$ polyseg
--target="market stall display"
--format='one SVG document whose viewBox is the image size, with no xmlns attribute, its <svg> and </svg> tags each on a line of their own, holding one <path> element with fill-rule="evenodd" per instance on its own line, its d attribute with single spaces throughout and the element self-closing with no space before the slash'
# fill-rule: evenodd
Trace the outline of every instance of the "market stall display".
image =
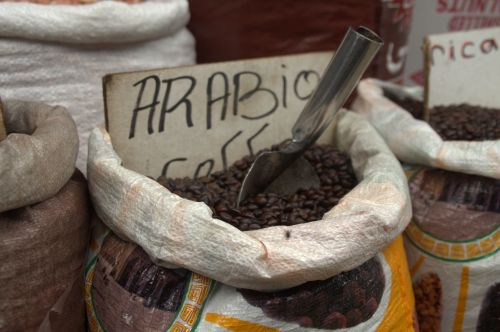
<svg viewBox="0 0 500 332">
<path fill-rule="evenodd" d="M 0 319 L 2 331 L 83 331 L 85 326 L 83 299 L 83 282 L 84 262 L 88 241 L 89 212 L 90 206 L 86 181 L 81 173 L 74 168 L 78 149 L 78 138 L 75 125 L 68 112 L 63 107 L 54 107 L 39 103 L 8 100 L 4 103 L 4 116 L 8 137 L 0 143 L 0 251 L 2 255 L 0 267 Z"/>
</svg>

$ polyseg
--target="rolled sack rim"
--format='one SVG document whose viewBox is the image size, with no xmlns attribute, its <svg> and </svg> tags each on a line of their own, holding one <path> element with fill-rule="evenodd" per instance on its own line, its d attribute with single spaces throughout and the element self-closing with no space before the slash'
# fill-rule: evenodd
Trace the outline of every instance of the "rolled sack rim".
<svg viewBox="0 0 500 332">
<path fill-rule="evenodd" d="M 500 179 L 500 140 L 472 141 L 444 141 L 434 129 L 425 121 L 416 119 L 407 111 L 388 98 L 384 96 L 383 89 L 384 82 L 377 79 L 367 78 L 360 82 L 357 89 L 358 95 L 353 105 L 355 112 L 361 115 L 371 123 L 385 140 L 396 156 L 404 162 L 451 171 Z M 395 120 L 403 125 L 406 130 L 400 130 L 399 134 L 386 130 L 387 126 L 394 125 Z M 401 86 L 401 90 L 407 90 L 407 87 Z"/>
<path fill-rule="evenodd" d="M 132 4 L 128 4 L 116 1 L 100 1 L 92 4 L 76 5 L 54 5 L 13 2 L 0 2 L 0 37 L 9 38 L 16 38 L 47 42 L 55 42 L 73 44 L 114 44 L 146 41 L 165 37 L 173 34 L 186 26 L 190 17 L 187 0 L 168 0 L 160 2 L 147 2 Z"/>
<path fill-rule="evenodd" d="M 331 210 L 325 214 L 323 220 L 291 226 L 280 226 L 244 232 L 220 220 L 213 218 L 211 210 L 206 204 L 190 201 L 173 194 L 155 181 L 121 166 L 121 160 L 113 149 L 110 137 L 104 128 L 95 128 L 91 134 L 89 145 L 88 171 L 90 192 L 97 214 L 117 235 L 142 247 L 155 263 L 167 267 L 182 267 L 204 275 L 231 286 L 260 290 L 273 290 L 290 288 L 308 281 L 322 280 L 357 267 L 376 255 L 403 231 L 412 216 L 406 179 L 398 161 L 392 155 L 379 136 L 376 143 L 384 145 L 386 150 L 380 151 L 361 166 L 366 177 Z M 396 167 L 399 171 L 388 174 L 386 169 L 370 170 L 372 158 L 384 159 L 389 168 Z M 352 127 L 348 130 L 356 132 L 356 126 L 366 128 L 367 122 L 352 112 L 348 112 Z M 288 230 L 297 241 L 288 241 L 284 235 Z M 161 204 L 169 200 L 171 204 L 168 208 Z M 350 145 L 359 145 L 355 137 Z M 146 228 L 150 231 L 146 236 L 141 232 Z M 377 133 L 370 127 L 370 135 Z M 193 232 L 198 232 L 196 238 L 192 238 Z M 398 178 L 392 183 L 391 176 Z M 133 192 L 143 194 L 138 197 Z"/>
<path fill-rule="evenodd" d="M 52 197 L 68 182 L 74 171 L 78 152 L 79 140 L 76 125 L 68 111 L 62 106 L 51 106 L 43 103 L 12 100 L 4 100 L 4 119 L 8 135 L 6 139 L 0 142 L 0 212 L 6 211 L 40 202 Z"/>
</svg>

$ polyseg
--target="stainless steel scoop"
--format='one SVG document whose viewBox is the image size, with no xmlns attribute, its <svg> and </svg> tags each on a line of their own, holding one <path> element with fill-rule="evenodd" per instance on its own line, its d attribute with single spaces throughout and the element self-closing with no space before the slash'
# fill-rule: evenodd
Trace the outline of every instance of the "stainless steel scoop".
<svg viewBox="0 0 500 332">
<path fill-rule="evenodd" d="M 326 69 L 315 91 L 297 120 L 292 130 L 292 139 L 277 151 L 269 151 L 259 154 L 250 168 L 243 182 L 238 197 L 237 206 L 246 199 L 266 190 L 271 184 L 274 188 L 273 192 L 284 193 L 292 193 L 301 188 L 319 187 L 319 180 L 312 166 L 305 159 L 300 158 L 306 149 L 313 145 L 330 123 L 336 113 L 343 105 L 361 78 L 368 66 L 383 43 L 382 39 L 374 32 L 364 27 L 354 29 L 350 28 Z M 284 175 L 285 169 L 288 176 Z"/>
</svg>

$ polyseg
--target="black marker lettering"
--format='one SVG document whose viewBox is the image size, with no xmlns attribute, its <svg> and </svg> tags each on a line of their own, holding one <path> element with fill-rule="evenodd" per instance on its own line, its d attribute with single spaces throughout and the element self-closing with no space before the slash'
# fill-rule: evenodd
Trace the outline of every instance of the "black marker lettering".
<svg viewBox="0 0 500 332">
<path fill-rule="evenodd" d="M 252 135 L 247 141 L 247 146 L 251 156 L 255 155 L 254 154 L 252 145 L 252 141 L 264 131 L 269 125 L 270 124 L 266 123 L 255 133 L 257 134 Z"/>
<path fill-rule="evenodd" d="M 212 125 L 212 105 L 218 101 L 222 100 L 221 118 L 220 116 L 221 121 L 225 120 L 227 110 L 228 98 L 230 94 L 228 90 L 229 86 L 228 79 L 226 74 L 222 72 L 217 72 L 209 77 L 207 84 L 207 129 L 211 129 Z M 214 98 L 213 97 L 213 89 L 214 81 L 217 76 L 222 77 L 224 95 Z"/>
<path fill-rule="evenodd" d="M 209 166 L 207 171 L 205 174 L 205 176 L 209 176 L 211 173 L 213 169 L 214 165 L 214 160 L 212 159 L 208 159 L 203 162 L 199 164 L 195 172 L 194 177 L 196 180 L 199 176 L 199 174 L 200 172 L 207 163 Z"/>
<path fill-rule="evenodd" d="M 196 79 L 190 76 L 181 76 L 173 79 L 163 80 L 164 83 L 166 83 L 166 90 L 165 95 L 163 101 L 160 119 L 159 128 L 159 132 L 163 132 L 165 127 L 165 119 L 166 113 L 172 113 L 176 109 L 182 104 L 186 105 L 185 106 L 186 114 L 186 123 L 188 127 L 193 127 L 192 116 L 192 106 L 191 101 L 187 98 L 194 88 L 196 83 Z M 167 105 L 168 105 L 171 89 L 174 81 L 185 80 L 190 81 L 190 86 L 184 94 L 170 109 Z"/>
<path fill-rule="evenodd" d="M 155 110 L 158 103 L 159 105 L 158 96 L 159 92 L 161 83 L 159 77 L 155 75 L 151 75 L 133 84 L 134 87 L 140 84 L 139 92 L 136 100 L 136 104 L 133 113 L 129 134 L 129 139 L 135 137 L 135 131 L 137 119 L 138 112 L 143 111 L 141 110 L 149 109 L 148 126 L 148 133 L 151 134 L 153 133 L 153 119 Z M 154 88 L 154 92 L 152 101 L 146 105 L 142 105 L 143 100 L 142 100 L 145 89 L 148 81 L 153 80 Z"/>
<path fill-rule="evenodd" d="M 304 71 L 299 72 L 295 79 L 294 84 L 294 92 L 296 97 L 301 100 L 307 100 L 312 94 L 313 93 L 316 86 L 320 79 L 320 76 L 316 71 L 312 70 L 302 70 Z M 305 82 L 310 83 L 311 83 L 309 79 L 310 75 L 314 76 L 316 78 L 316 82 L 310 90 L 308 94 L 304 95 L 300 94 L 299 91 L 299 84 L 301 79 L 305 80 Z"/>
<path fill-rule="evenodd" d="M 174 158 L 176 159 L 172 159 L 165 163 L 163 168 L 162 171 L 161 175 L 167 177 L 168 167 L 169 169 L 170 164 L 174 163 L 175 162 L 187 161 L 187 158 Z"/>
<path fill-rule="evenodd" d="M 221 154 L 223 166 L 224 171 L 225 169 L 226 171 L 228 166 L 227 163 L 227 155 L 226 150 L 228 145 L 240 135 L 242 134 L 242 131 L 240 130 L 233 136 L 222 146 L 221 150 Z"/>
<path fill-rule="evenodd" d="M 271 109 L 260 115 L 256 116 L 252 116 L 242 115 L 242 118 L 253 120 L 260 119 L 270 115 L 278 108 L 278 99 L 276 95 L 272 90 L 265 88 L 261 88 L 262 79 L 258 73 L 249 71 L 245 71 L 237 74 L 233 77 L 233 81 L 235 88 L 233 103 L 233 114 L 236 115 L 238 114 L 238 107 L 239 103 L 244 101 L 248 99 L 257 93 L 268 93 L 274 100 L 274 104 Z M 244 75 L 248 75 L 257 79 L 257 82 L 254 88 L 240 96 L 241 77 Z"/>
</svg>

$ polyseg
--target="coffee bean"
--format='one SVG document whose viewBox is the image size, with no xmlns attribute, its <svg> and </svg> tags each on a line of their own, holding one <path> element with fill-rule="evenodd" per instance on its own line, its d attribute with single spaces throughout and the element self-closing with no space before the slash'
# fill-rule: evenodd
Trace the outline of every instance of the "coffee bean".
<svg viewBox="0 0 500 332">
<path fill-rule="evenodd" d="M 322 327 L 328 329 L 338 329 L 347 327 L 347 320 L 346 316 L 345 316 L 339 312 L 333 312 L 327 316 L 323 322 L 323 323 Z"/>
<path fill-rule="evenodd" d="M 362 316 L 365 320 L 372 316 L 374 312 L 375 312 L 378 306 L 376 299 L 373 297 L 371 297 L 365 304 L 362 308 Z"/>
<path fill-rule="evenodd" d="M 313 327 L 313 322 L 311 318 L 307 316 L 302 316 L 298 318 L 297 321 L 298 324 L 303 327 Z"/>
<path fill-rule="evenodd" d="M 357 309 L 350 310 L 346 315 L 347 323 L 347 327 L 351 327 L 356 325 L 360 323 L 362 319 L 362 314 L 360 310 L 356 308 Z"/>
</svg>

